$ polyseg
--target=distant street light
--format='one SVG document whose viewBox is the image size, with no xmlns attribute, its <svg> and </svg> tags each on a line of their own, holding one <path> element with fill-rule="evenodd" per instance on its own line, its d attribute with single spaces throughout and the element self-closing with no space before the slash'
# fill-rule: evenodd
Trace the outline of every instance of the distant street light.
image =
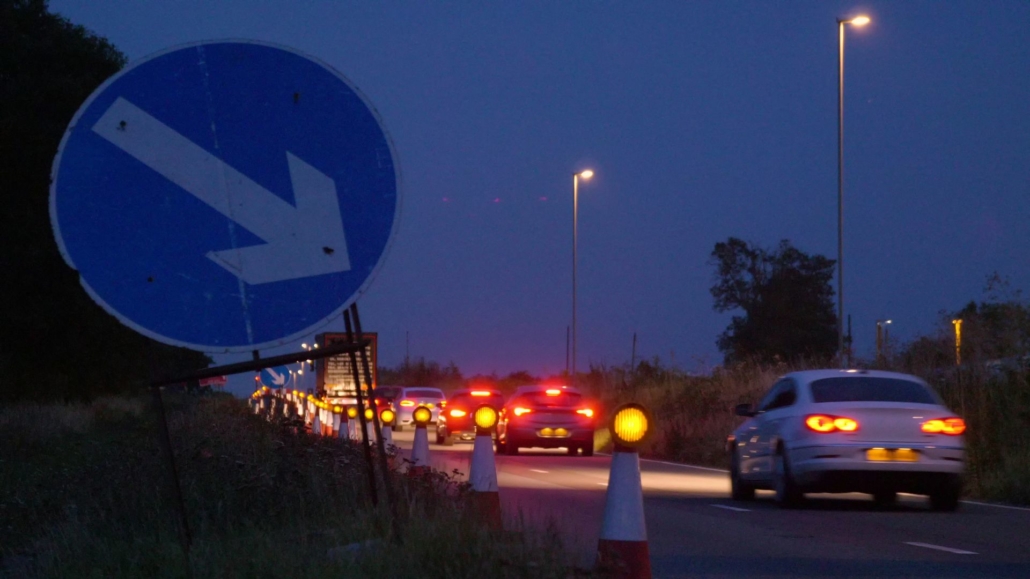
<svg viewBox="0 0 1030 579">
<path fill-rule="evenodd" d="M 876 320 L 876 362 L 878 366 L 882 364 L 883 360 L 883 351 L 888 340 L 888 325 L 892 323 L 892 320 Z"/>
<path fill-rule="evenodd" d="M 838 276 L 838 318 L 837 322 L 838 336 L 838 352 L 842 366 L 850 366 L 850 358 L 845 350 L 843 329 L 844 309 L 843 254 L 843 118 L 844 54 L 845 24 L 851 24 L 855 26 L 863 26 L 869 23 L 870 19 L 865 15 L 847 19 L 837 19 L 839 29 L 838 104 L 838 258 L 837 262 Z"/>
<path fill-rule="evenodd" d="M 592 170 L 587 169 L 578 173 L 574 174 L 573 184 L 574 202 L 573 231 L 573 253 L 572 276 L 572 340 L 571 373 L 570 385 L 575 386 L 576 379 L 577 327 L 577 303 L 576 298 L 577 276 L 577 248 L 578 226 L 578 189 L 579 179 L 588 180 L 595 174 Z"/>
<path fill-rule="evenodd" d="M 955 341 L 955 362 L 957 367 L 961 365 L 961 327 L 963 320 L 961 319 L 953 319 L 952 323 L 954 327 Z"/>
</svg>

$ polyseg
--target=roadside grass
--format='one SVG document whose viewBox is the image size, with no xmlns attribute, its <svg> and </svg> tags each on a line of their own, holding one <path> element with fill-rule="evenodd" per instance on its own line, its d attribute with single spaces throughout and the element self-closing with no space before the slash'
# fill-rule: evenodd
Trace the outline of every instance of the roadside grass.
<svg viewBox="0 0 1030 579">
<path fill-rule="evenodd" d="M 415 478 L 391 472 L 390 478 L 399 498 L 401 545 L 390 540 L 390 519 L 381 497 L 378 508 L 372 505 L 363 453 L 359 444 L 295 433 L 295 422 L 265 420 L 249 412 L 245 403 L 228 396 L 166 396 L 170 433 L 193 541 L 188 566 L 182 552 L 168 469 L 159 448 L 157 422 L 149 398 L 100 400 L 88 405 L 25 405 L 0 408 L 0 542 L 0 574 L 16 577 L 481 577 L 568 577 L 570 561 L 558 537 L 537 530 L 493 531 L 481 525 L 470 503 L 468 485 L 443 472 Z"/>
<path fill-rule="evenodd" d="M 642 365 L 643 372 L 629 372 L 622 368 L 593 368 L 583 381 L 585 387 L 609 412 L 621 403 L 633 401 L 643 404 L 653 412 L 655 433 L 640 451 L 642 456 L 722 468 L 728 468 L 725 439 L 744 419 L 734 415 L 735 404 L 757 402 L 779 376 L 806 366 L 744 364 L 715 370 L 710 376 L 692 376 L 674 368 L 664 368 L 656 362 Z M 899 367 L 891 369 L 920 376 L 936 389 L 951 409 L 966 420 L 967 466 L 964 491 L 971 497 L 1020 504 L 1030 504 L 1030 372 L 1025 369 L 998 373 L 976 365 L 967 365 L 961 371 L 953 367 Z M 604 430 L 595 434 L 595 443 L 599 451 L 610 447 L 610 438 Z"/>
</svg>

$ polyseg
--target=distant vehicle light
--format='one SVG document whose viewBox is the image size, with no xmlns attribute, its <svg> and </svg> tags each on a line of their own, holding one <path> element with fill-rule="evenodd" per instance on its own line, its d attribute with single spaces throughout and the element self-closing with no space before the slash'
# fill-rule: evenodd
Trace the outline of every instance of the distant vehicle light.
<svg viewBox="0 0 1030 579">
<path fill-rule="evenodd" d="M 847 432 L 854 432 L 858 430 L 859 425 L 857 421 L 850 418 L 825 415 L 808 415 L 805 420 L 806 425 L 811 431 L 822 433 L 831 433 L 836 431 Z"/>
<path fill-rule="evenodd" d="M 531 413 L 531 409 L 522 407 L 517 407 L 513 409 L 513 414 L 517 417 L 519 417 L 525 414 Z"/>
<path fill-rule="evenodd" d="M 405 407 L 412 407 L 415 405 L 414 401 L 410 400 L 403 400 L 400 402 L 400 406 Z"/>
<path fill-rule="evenodd" d="M 451 417 L 463 417 L 467 415 L 467 412 L 464 411 L 459 409 L 452 409 L 448 412 Z"/>
<path fill-rule="evenodd" d="M 933 434 L 960 435 L 964 433 L 966 429 L 966 424 L 962 418 L 954 417 L 948 418 L 932 419 L 922 423 L 921 428 L 922 432 Z"/>
<path fill-rule="evenodd" d="M 547 389 L 545 392 L 547 396 L 557 396 L 561 394 L 561 390 L 559 389 Z"/>
<path fill-rule="evenodd" d="M 594 414 L 594 410 L 587 408 L 583 409 L 576 410 L 577 414 L 583 415 L 589 418 L 592 418 Z"/>
<path fill-rule="evenodd" d="M 492 393 L 488 391 L 472 391 L 471 394 L 474 397 L 488 397 L 492 395 Z"/>
</svg>

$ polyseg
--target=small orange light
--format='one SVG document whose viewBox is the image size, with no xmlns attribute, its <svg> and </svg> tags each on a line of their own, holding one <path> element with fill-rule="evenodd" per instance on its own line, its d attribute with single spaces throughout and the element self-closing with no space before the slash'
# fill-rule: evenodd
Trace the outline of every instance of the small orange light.
<svg viewBox="0 0 1030 579">
<path fill-rule="evenodd" d="M 594 413 L 592 409 L 586 408 L 584 409 L 580 409 L 576 411 L 577 413 L 585 416 L 589 418 L 593 417 Z"/>
<path fill-rule="evenodd" d="M 400 406 L 405 407 L 411 407 L 415 405 L 414 401 L 408 400 L 403 400 L 400 402 Z"/>
<path fill-rule="evenodd" d="M 474 397 L 487 397 L 491 395 L 491 392 L 487 391 L 472 391 L 471 394 Z"/>
<path fill-rule="evenodd" d="M 855 432 L 858 428 L 858 424 L 855 420 L 848 418 L 835 418 L 833 422 L 834 426 L 841 431 L 846 432 Z"/>
<path fill-rule="evenodd" d="M 959 435 L 965 432 L 966 428 L 966 424 L 962 418 L 953 417 L 955 418 L 951 418 L 945 419 L 943 433 L 951 435 Z"/>
<path fill-rule="evenodd" d="M 557 396 L 561 394 L 561 390 L 559 389 L 547 389 L 545 392 L 547 396 Z"/>
<path fill-rule="evenodd" d="M 459 409 L 451 409 L 448 414 L 452 417 L 462 417 L 467 415 L 467 412 L 464 411 Z"/>
<path fill-rule="evenodd" d="M 516 417 L 518 417 L 531 412 L 531 409 L 526 408 L 522 407 L 517 407 L 513 409 L 513 413 L 514 413 Z"/>
<path fill-rule="evenodd" d="M 805 423 L 808 428 L 814 431 L 824 433 L 832 432 L 835 428 L 833 418 L 823 415 L 813 415 L 806 417 Z"/>
<path fill-rule="evenodd" d="M 943 432 L 945 424 L 943 420 L 937 419 L 933 419 L 922 423 L 921 428 L 922 432 L 934 434 Z"/>
</svg>

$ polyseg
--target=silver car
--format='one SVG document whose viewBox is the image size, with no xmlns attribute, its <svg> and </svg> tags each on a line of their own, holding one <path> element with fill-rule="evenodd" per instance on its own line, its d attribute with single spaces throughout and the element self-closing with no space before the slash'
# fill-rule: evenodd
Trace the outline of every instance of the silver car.
<svg viewBox="0 0 1030 579">
<path fill-rule="evenodd" d="M 396 419 L 394 427 L 394 431 L 402 431 L 405 426 L 414 427 L 413 412 L 418 406 L 427 406 L 432 412 L 431 424 L 436 424 L 441 410 L 445 406 L 446 397 L 442 390 L 437 388 L 418 386 L 411 387 L 389 386 L 383 386 L 376 389 L 376 396 L 391 404 L 396 413 Z"/>
<path fill-rule="evenodd" d="M 936 510 L 954 510 L 958 504 L 965 461 L 964 420 L 945 407 L 940 398 L 918 377 L 890 372 L 858 370 L 815 370 L 790 373 L 777 381 L 754 409 L 745 403 L 737 407 L 736 414 L 749 418 L 728 437 L 732 498 L 739 500 L 753 499 L 755 489 L 774 489 L 776 501 L 786 508 L 797 504 L 807 492 L 859 492 L 871 494 L 879 504 L 895 502 L 898 491 L 929 495 L 931 507 Z"/>
</svg>

